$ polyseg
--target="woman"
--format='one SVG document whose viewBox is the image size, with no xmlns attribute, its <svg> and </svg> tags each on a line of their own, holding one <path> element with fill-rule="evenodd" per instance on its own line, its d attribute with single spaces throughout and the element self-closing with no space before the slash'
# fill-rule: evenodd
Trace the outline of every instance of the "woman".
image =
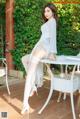
<svg viewBox="0 0 80 119">
<path fill-rule="evenodd" d="M 47 3 L 49 4 L 45 5 L 43 13 L 43 17 L 45 22 L 41 27 L 41 30 L 42 34 L 39 41 L 38 42 L 33 49 L 30 55 L 26 55 L 22 57 L 22 62 L 24 66 L 27 73 L 25 88 L 24 95 L 23 104 L 23 108 L 21 112 L 21 114 L 23 114 L 27 111 L 29 110 L 29 106 L 28 99 L 29 101 L 29 96 L 31 96 L 35 93 L 33 92 L 37 92 L 37 87 L 41 87 L 42 85 L 43 69 L 43 64 L 40 63 L 40 60 L 43 58 L 49 58 L 53 60 L 57 59 L 55 57 L 56 52 L 57 54 L 56 41 L 56 18 L 57 20 L 56 7 L 51 3 Z"/>
</svg>

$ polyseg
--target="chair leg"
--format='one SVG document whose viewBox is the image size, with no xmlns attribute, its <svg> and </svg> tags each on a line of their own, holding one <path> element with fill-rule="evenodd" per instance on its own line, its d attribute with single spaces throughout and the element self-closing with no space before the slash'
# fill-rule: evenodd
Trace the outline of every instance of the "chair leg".
<svg viewBox="0 0 80 119">
<path fill-rule="evenodd" d="M 58 97 L 57 102 L 61 102 L 60 101 L 62 95 L 62 92 L 59 92 L 59 96 Z"/>
<path fill-rule="evenodd" d="M 43 113 L 42 112 L 48 104 L 51 98 L 53 91 L 53 79 L 51 79 L 51 85 L 49 94 L 47 99 L 43 106 L 38 113 L 39 114 Z"/>
<path fill-rule="evenodd" d="M 74 106 L 73 93 L 70 93 L 71 104 L 73 116 L 73 119 L 76 119 L 75 111 Z"/>
<path fill-rule="evenodd" d="M 6 84 L 8 93 L 10 96 L 10 91 L 8 83 L 8 78 L 6 73 Z"/>
<path fill-rule="evenodd" d="M 62 95 L 62 92 L 60 92 L 58 97 L 57 102 L 61 102 L 60 101 Z M 66 99 L 66 93 L 64 93 L 63 101 L 64 100 Z"/>
<path fill-rule="evenodd" d="M 66 100 L 66 93 L 64 93 L 63 101 L 64 100 Z"/>
</svg>

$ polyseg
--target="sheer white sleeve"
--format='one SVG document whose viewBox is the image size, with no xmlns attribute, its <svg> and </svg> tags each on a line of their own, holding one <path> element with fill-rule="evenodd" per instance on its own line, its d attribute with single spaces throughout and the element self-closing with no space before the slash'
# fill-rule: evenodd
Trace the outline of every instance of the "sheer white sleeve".
<svg viewBox="0 0 80 119">
<path fill-rule="evenodd" d="M 56 38 L 56 23 L 55 19 L 53 20 L 51 20 L 48 25 L 48 30 L 50 37 L 50 42 L 49 43 L 50 47 L 49 51 L 52 53 L 57 53 L 57 49 Z"/>
<path fill-rule="evenodd" d="M 41 40 L 44 41 L 44 46 L 46 50 L 50 53 L 57 53 L 56 42 L 56 23 L 55 19 L 52 19 L 50 20 L 42 26 L 41 30 L 42 30 Z"/>
</svg>

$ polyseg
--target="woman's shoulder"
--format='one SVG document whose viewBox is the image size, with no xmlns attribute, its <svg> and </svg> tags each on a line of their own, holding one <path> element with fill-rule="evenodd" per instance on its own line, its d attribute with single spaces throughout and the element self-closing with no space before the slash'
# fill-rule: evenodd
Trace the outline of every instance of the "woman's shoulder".
<svg viewBox="0 0 80 119">
<path fill-rule="evenodd" d="M 46 28 L 47 22 L 46 22 L 41 25 L 41 29 Z"/>
<path fill-rule="evenodd" d="M 55 23 L 56 25 L 56 20 L 53 18 L 49 19 L 48 21 L 41 25 L 41 29 L 46 29 L 46 28 L 54 25 Z"/>
<path fill-rule="evenodd" d="M 48 24 L 52 24 L 56 23 L 56 22 L 55 18 L 52 18 L 48 20 L 47 23 Z"/>
<path fill-rule="evenodd" d="M 47 25 L 47 27 L 51 29 L 56 28 L 56 20 L 54 18 L 50 18 L 52 19 L 48 20 Z"/>
</svg>

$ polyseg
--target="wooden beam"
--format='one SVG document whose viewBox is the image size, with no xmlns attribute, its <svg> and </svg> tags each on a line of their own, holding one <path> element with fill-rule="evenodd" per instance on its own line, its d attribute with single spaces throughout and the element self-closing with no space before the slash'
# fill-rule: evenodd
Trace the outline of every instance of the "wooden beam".
<svg viewBox="0 0 80 119">
<path fill-rule="evenodd" d="M 10 49 L 11 51 L 14 47 L 14 31 L 13 27 L 14 23 L 13 22 L 13 16 L 14 4 L 14 0 L 6 0 L 6 57 L 8 65 L 9 70 L 10 69 L 13 69 L 14 68 L 12 56 L 10 52 Z"/>
</svg>

